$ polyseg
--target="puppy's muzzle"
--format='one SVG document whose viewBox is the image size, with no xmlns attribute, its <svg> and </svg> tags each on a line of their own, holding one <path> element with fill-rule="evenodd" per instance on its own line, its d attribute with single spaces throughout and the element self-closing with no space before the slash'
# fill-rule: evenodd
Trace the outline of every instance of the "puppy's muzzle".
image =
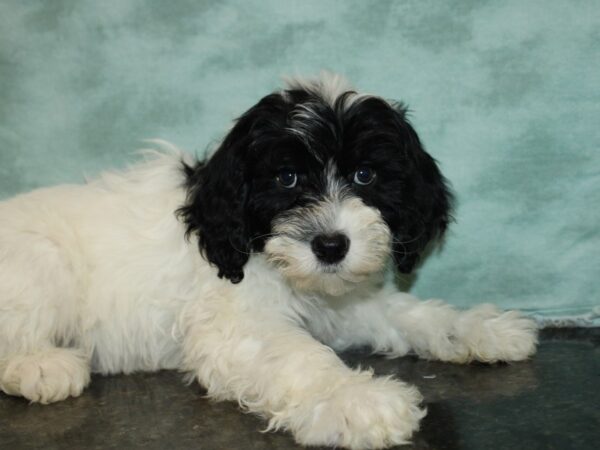
<svg viewBox="0 0 600 450">
<path fill-rule="evenodd" d="M 348 252 L 350 245 L 350 240 L 345 234 L 339 233 L 335 233 L 333 234 L 322 234 L 315 236 L 311 242 L 311 248 L 316 257 L 322 262 L 328 264 L 334 264 L 342 261 Z"/>
</svg>

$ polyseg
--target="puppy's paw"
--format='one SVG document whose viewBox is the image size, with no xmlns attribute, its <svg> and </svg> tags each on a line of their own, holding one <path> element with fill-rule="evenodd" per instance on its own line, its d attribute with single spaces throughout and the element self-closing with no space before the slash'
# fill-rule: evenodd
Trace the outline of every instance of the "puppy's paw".
<svg viewBox="0 0 600 450">
<path fill-rule="evenodd" d="M 407 443 L 412 435 L 419 427 L 419 422 L 427 412 L 419 407 L 422 397 L 416 388 L 389 378 L 376 378 L 342 386 L 336 389 L 325 399 L 319 402 L 307 412 L 305 417 L 296 417 L 299 421 L 298 426 L 292 426 L 297 442 L 304 445 L 322 445 L 355 449 L 377 449 Z"/>
<path fill-rule="evenodd" d="M 75 350 L 65 349 L 49 349 L 49 350 L 31 355 L 16 356 L 8 360 L 0 377 L 0 388 L 9 395 L 23 396 L 31 401 L 46 404 L 63 400 L 70 396 L 79 396 L 90 380 L 90 372 L 86 359 Z"/>
<path fill-rule="evenodd" d="M 492 305 L 481 305 L 461 314 L 456 326 L 456 335 L 462 345 L 466 346 L 469 351 L 469 360 L 475 360 L 490 363 L 501 361 L 519 361 L 527 359 L 535 353 L 537 344 L 537 324 L 517 311 L 510 311 L 502 312 Z"/>
</svg>

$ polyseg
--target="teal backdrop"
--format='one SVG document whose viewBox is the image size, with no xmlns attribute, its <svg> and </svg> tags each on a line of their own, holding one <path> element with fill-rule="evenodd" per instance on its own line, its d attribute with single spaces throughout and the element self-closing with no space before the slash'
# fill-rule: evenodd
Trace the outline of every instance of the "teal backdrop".
<svg viewBox="0 0 600 450">
<path fill-rule="evenodd" d="M 263 1 L 5 0 L 0 3 L 0 198 L 5 198 L 40 186 L 79 181 L 104 169 L 127 165 L 145 138 L 160 137 L 201 155 L 216 144 L 236 117 L 263 95 L 280 86 L 281 74 L 315 74 L 323 68 L 345 74 L 359 89 L 409 103 L 413 123 L 430 153 L 438 160 L 458 195 L 456 217 L 443 250 L 430 256 L 411 287 L 418 296 L 443 298 L 461 307 L 488 301 L 510 308 L 522 308 L 549 323 L 599 324 L 600 308 L 600 2 L 548 0 L 378 1 L 277 0 Z"/>
</svg>

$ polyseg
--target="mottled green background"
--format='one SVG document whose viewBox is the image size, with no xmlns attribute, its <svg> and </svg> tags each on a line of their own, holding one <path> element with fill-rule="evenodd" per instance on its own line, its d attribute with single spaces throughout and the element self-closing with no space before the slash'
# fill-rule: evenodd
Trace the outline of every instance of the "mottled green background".
<svg viewBox="0 0 600 450">
<path fill-rule="evenodd" d="M 125 165 L 143 138 L 161 137 L 201 155 L 223 135 L 233 118 L 279 84 L 281 74 L 313 74 L 323 67 L 347 75 L 360 89 L 407 102 L 413 111 L 412 120 L 427 146 L 452 181 L 460 203 L 444 250 L 428 259 L 413 289 L 419 296 L 444 298 L 461 306 L 487 301 L 557 317 L 587 313 L 589 319 L 598 318 L 600 277 L 600 1 L 421 1 L 276 1 L 156 1 L 114 0 L 92 1 L 1 1 L 0 6 L 0 198 L 43 185 L 77 181 L 106 168 Z"/>
</svg>

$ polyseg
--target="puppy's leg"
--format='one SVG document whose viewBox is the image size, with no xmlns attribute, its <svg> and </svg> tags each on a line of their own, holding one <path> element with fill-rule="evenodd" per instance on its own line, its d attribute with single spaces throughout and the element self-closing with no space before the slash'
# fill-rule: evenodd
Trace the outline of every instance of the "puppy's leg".
<svg viewBox="0 0 600 450">
<path fill-rule="evenodd" d="M 537 341 L 537 324 L 517 311 L 508 311 L 504 312 L 489 304 L 480 305 L 465 311 L 460 311 L 439 300 L 420 301 L 411 295 L 398 292 L 386 298 L 378 307 L 383 307 L 387 324 L 398 331 L 398 346 L 405 349 L 406 343 L 421 357 L 459 363 L 466 363 L 474 360 L 491 363 L 499 361 L 518 361 L 526 359 L 535 353 Z M 393 342 L 391 352 L 395 351 Z"/>
<path fill-rule="evenodd" d="M 421 397 L 416 389 L 392 378 L 374 378 L 371 372 L 347 368 L 331 349 L 314 340 L 307 332 L 289 318 L 274 312 L 237 309 L 220 298 L 212 309 L 205 305 L 195 305 L 185 312 L 182 321 L 184 357 L 185 367 L 195 379 L 207 388 L 209 396 L 216 399 L 237 401 L 245 408 L 269 419 L 268 429 L 289 429 L 299 443 L 306 445 L 326 445 L 356 449 L 369 448 L 381 448 L 407 442 L 425 412 L 418 407 Z"/>
<path fill-rule="evenodd" d="M 75 294 L 75 279 L 71 269 L 59 247 L 53 242 L 39 235 L 14 233 L 10 234 L 4 230 L 0 237 L 0 389 L 10 395 L 19 395 L 35 402 L 48 403 L 79 395 L 90 379 L 89 358 L 79 349 L 58 348 L 58 344 L 67 343 L 74 340 L 78 312 Z"/>
</svg>

